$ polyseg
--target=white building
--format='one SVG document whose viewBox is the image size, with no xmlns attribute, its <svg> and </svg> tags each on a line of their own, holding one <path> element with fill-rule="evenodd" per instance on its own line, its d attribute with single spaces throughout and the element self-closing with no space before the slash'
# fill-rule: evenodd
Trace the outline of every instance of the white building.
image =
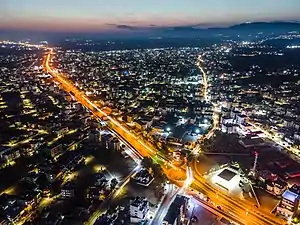
<svg viewBox="0 0 300 225">
<path fill-rule="evenodd" d="M 231 117 L 227 117 L 225 116 L 221 118 L 221 123 L 224 124 L 233 124 L 233 119 Z"/>
<path fill-rule="evenodd" d="M 294 133 L 294 137 L 293 135 L 294 140 L 300 141 L 300 132 L 298 133 Z"/>
<path fill-rule="evenodd" d="M 130 205 L 130 222 L 133 223 L 139 223 L 145 220 L 149 211 L 149 203 L 146 198 L 138 197 L 134 198 L 136 199 L 131 200 Z"/>
<path fill-rule="evenodd" d="M 237 130 L 238 126 L 234 124 L 222 124 L 222 125 L 221 129 L 223 133 L 227 133 L 229 134 L 233 133 L 237 133 Z"/>
<path fill-rule="evenodd" d="M 245 122 L 246 116 L 247 115 L 240 114 L 238 115 L 237 115 L 236 119 L 236 123 L 239 124 L 243 124 Z"/>
</svg>

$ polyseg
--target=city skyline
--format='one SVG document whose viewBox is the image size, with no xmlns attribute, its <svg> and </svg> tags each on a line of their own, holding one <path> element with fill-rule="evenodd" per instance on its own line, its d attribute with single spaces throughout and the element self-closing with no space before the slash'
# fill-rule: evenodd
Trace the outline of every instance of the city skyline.
<svg viewBox="0 0 300 225">
<path fill-rule="evenodd" d="M 54 0 L 50 2 L 43 2 L 32 0 L 21 2 L 15 0 L 5 1 L 0 4 L 2 4 L 0 11 L 0 29 L 23 30 L 50 31 L 92 32 L 99 31 L 123 31 L 137 29 L 149 29 L 157 27 L 188 26 L 199 27 L 203 28 L 210 27 L 228 26 L 249 21 L 276 21 L 278 20 L 299 21 L 298 9 L 300 8 L 300 2 L 295 0 L 279 1 L 272 1 L 268 0 L 260 1 L 240 1 L 236 0 L 228 1 L 215 0 L 202 2 L 200 1 L 191 0 L 184 2 L 179 2 L 175 4 L 169 0 L 162 2 L 157 0 L 149 1 L 140 1 L 134 0 L 125 2 L 121 2 L 114 0 L 107 2 L 102 1 L 90 0 L 88 5 L 86 1 L 79 1 L 75 4 L 70 1 L 60 1 Z"/>
</svg>

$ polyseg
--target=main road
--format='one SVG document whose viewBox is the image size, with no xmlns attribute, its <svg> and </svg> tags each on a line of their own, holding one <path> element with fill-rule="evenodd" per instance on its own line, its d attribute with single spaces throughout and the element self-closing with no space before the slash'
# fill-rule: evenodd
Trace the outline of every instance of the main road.
<svg viewBox="0 0 300 225">
<path fill-rule="evenodd" d="M 141 139 L 134 134 L 130 132 L 126 125 L 122 124 L 102 110 L 95 104 L 89 100 L 87 96 L 78 89 L 72 82 L 50 66 L 50 62 L 54 52 L 53 48 L 49 48 L 44 64 L 45 69 L 60 85 L 65 91 L 72 94 L 76 100 L 84 106 L 92 111 L 94 115 L 100 118 L 106 117 L 108 120 L 108 126 L 117 133 L 138 152 L 141 156 L 157 157 L 168 166 L 176 167 L 169 163 L 171 160 L 165 155 L 155 149 L 150 142 Z M 232 197 L 220 191 L 216 188 L 211 186 L 199 173 L 194 176 L 194 181 L 193 185 L 200 191 L 205 193 L 210 199 L 219 204 L 226 210 L 235 217 L 240 219 L 244 224 L 265 225 L 265 224 L 274 225 L 285 224 L 284 221 L 276 217 L 269 212 L 266 212 L 262 209 L 255 208 L 252 204 L 232 196 Z M 185 167 L 174 168 L 178 173 L 187 168 Z M 204 80 L 206 83 L 206 74 Z M 201 66 L 201 70 L 204 71 Z"/>
</svg>

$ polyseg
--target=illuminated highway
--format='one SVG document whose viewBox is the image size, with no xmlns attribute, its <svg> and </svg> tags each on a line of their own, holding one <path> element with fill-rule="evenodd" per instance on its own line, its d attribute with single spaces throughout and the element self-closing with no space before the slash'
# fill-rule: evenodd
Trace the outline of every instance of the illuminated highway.
<svg viewBox="0 0 300 225">
<path fill-rule="evenodd" d="M 214 106 L 213 113 L 213 117 L 212 115 L 213 121 L 212 127 L 210 130 L 207 134 L 200 137 L 198 141 L 202 141 L 205 139 L 210 139 L 213 134 L 218 127 L 219 123 L 219 107 L 217 104 L 213 103 L 213 108 Z M 201 67 L 201 63 L 203 63 L 203 61 L 200 55 L 199 54 L 197 65 L 200 70 L 202 73 L 202 81 L 203 97 L 205 101 L 208 101 L 208 88 L 207 75 L 202 66 Z M 201 151 L 201 147 L 200 144 L 197 144 L 195 148 L 193 149 L 192 154 L 196 155 L 197 154 Z"/>
<path fill-rule="evenodd" d="M 203 61 L 200 55 L 199 54 L 198 59 L 197 65 L 202 73 L 202 77 L 203 93 L 203 97 L 207 102 L 208 98 L 208 87 L 207 76 L 202 66 L 201 67 L 201 63 L 203 63 Z"/>
<path fill-rule="evenodd" d="M 87 98 L 84 93 L 77 89 L 75 85 L 52 68 L 49 63 L 53 54 L 53 49 L 51 48 L 46 58 L 44 67 L 61 86 L 64 90 L 72 94 L 77 101 L 92 111 L 94 115 L 100 118 L 107 117 L 109 127 L 120 136 L 136 150 L 140 155 L 144 156 L 157 157 L 166 164 L 175 167 L 169 163 L 170 159 L 157 150 L 147 141 L 140 139 L 129 131 L 126 126 L 122 124 L 110 116 Z M 194 180 L 193 185 L 195 185 L 198 190 L 206 194 L 212 201 L 222 205 L 222 207 L 241 221 L 245 221 L 245 224 L 255 224 L 253 225 L 268 224 L 273 225 L 280 224 L 284 224 L 286 223 L 268 212 L 264 212 L 264 210 L 255 208 L 252 204 L 234 197 L 230 197 L 225 193 L 220 192 L 217 188 L 213 187 L 205 181 L 201 174 L 194 173 Z M 214 129 L 216 129 L 218 120 L 217 116 L 214 116 L 213 130 L 208 133 L 209 137 L 213 134 Z M 206 78 L 203 78 L 206 85 L 204 85 L 204 98 L 207 98 L 207 83 Z M 182 168 L 173 168 L 179 172 L 187 169 L 184 167 Z M 171 181 L 173 179 L 169 177 Z"/>
</svg>

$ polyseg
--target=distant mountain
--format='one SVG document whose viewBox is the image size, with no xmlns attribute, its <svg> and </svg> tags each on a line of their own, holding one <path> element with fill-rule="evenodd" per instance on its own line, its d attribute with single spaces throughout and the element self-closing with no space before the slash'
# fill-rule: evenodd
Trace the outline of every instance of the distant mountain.
<svg viewBox="0 0 300 225">
<path fill-rule="evenodd" d="M 272 30 L 272 29 L 276 30 L 280 29 L 285 30 L 295 30 L 300 31 L 300 23 L 298 22 L 291 22 L 280 21 L 276 22 L 249 22 L 235 25 L 227 28 L 227 29 L 244 30 Z"/>
<path fill-rule="evenodd" d="M 151 27 L 131 27 L 124 25 L 116 25 L 117 31 L 115 32 L 92 32 L 88 33 L 74 32 L 65 33 L 59 32 L 60 33 L 50 31 L 46 32 L 17 30 L 0 30 L 0 39 L 11 38 L 9 39 L 31 38 L 39 40 L 61 40 L 66 37 L 97 38 L 124 38 L 122 39 L 131 38 L 142 38 L 144 39 L 153 38 L 208 38 L 225 36 L 234 37 L 238 35 L 241 37 L 249 36 L 249 34 L 253 34 L 262 33 L 266 35 L 271 34 L 280 34 L 295 31 L 300 32 L 300 23 L 293 21 L 277 21 L 273 22 L 248 22 L 235 25 L 229 27 L 203 28 L 198 24 L 191 26 L 161 27 L 149 26 Z"/>
<path fill-rule="evenodd" d="M 169 35 L 178 37 L 182 37 L 213 36 L 220 34 L 232 36 L 237 35 L 244 35 L 260 33 L 261 32 L 265 34 L 269 34 L 274 33 L 276 34 L 289 32 L 296 31 L 300 32 L 300 23 L 296 22 L 284 22 L 281 21 L 277 22 L 250 22 L 234 25 L 229 27 L 217 28 L 200 28 L 196 26 L 187 26 L 177 27 L 161 28 L 156 30 L 157 33 L 161 33 L 163 35 Z"/>
</svg>

